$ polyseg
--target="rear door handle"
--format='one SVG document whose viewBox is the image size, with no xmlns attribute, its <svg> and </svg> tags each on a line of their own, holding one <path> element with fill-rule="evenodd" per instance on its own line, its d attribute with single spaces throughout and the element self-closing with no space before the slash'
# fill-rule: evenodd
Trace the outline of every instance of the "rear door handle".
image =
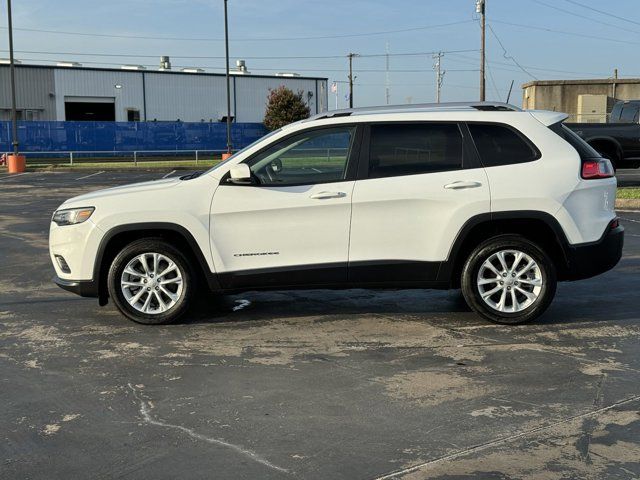
<svg viewBox="0 0 640 480">
<path fill-rule="evenodd" d="M 456 190 L 459 189 L 476 188 L 482 186 L 482 182 L 472 181 L 457 181 L 449 184 L 444 185 L 445 190 L 446 189 L 452 189 Z"/>
<path fill-rule="evenodd" d="M 308 198 L 315 199 L 321 199 L 341 198 L 346 197 L 347 194 L 344 192 L 337 192 L 323 191 L 312 195 Z"/>
</svg>

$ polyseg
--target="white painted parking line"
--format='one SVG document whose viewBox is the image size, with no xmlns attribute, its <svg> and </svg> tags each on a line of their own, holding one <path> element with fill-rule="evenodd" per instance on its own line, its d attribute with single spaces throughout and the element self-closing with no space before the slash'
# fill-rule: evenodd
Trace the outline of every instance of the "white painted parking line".
<svg viewBox="0 0 640 480">
<path fill-rule="evenodd" d="M 19 176 L 25 175 L 30 172 L 23 172 L 25 173 L 11 174 L 7 174 L 7 175 L 0 178 L 0 180 L 4 180 L 18 177 Z"/>
<path fill-rule="evenodd" d="M 170 176 L 171 175 L 176 172 L 176 170 L 172 170 L 172 171 L 163 176 L 162 178 L 166 178 Z"/>
<path fill-rule="evenodd" d="M 105 172 L 103 171 L 99 171 L 101 172 L 95 172 L 95 173 L 84 176 L 77 178 L 76 179 L 76 180 L 80 180 L 95 176 L 101 174 Z"/>
</svg>

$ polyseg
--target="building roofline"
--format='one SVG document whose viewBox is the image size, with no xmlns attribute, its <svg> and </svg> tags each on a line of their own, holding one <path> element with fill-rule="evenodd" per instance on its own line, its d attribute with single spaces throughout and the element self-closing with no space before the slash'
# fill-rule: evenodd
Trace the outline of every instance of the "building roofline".
<svg viewBox="0 0 640 480">
<path fill-rule="evenodd" d="M 76 66 L 78 67 L 63 67 L 55 65 L 27 64 L 21 63 L 15 65 L 16 69 L 29 68 L 38 68 L 68 70 L 103 71 L 118 72 L 128 74 L 139 74 L 143 73 L 147 74 L 174 74 L 200 76 L 208 76 L 225 77 L 225 73 L 203 72 L 188 72 L 176 70 L 152 70 L 148 69 L 142 70 L 134 70 L 118 68 Z M 292 80 L 317 80 L 328 81 L 328 77 L 296 76 L 260 75 L 261 74 L 234 74 L 230 74 L 235 77 L 264 78 Z M 5 67 L 9 68 L 9 64 L 0 64 L 0 68 Z"/>
<path fill-rule="evenodd" d="M 521 85 L 522 89 L 534 86 L 572 85 L 588 85 L 611 84 L 640 84 L 640 78 L 605 78 L 603 79 L 583 79 L 561 80 L 536 80 L 525 83 Z"/>
</svg>

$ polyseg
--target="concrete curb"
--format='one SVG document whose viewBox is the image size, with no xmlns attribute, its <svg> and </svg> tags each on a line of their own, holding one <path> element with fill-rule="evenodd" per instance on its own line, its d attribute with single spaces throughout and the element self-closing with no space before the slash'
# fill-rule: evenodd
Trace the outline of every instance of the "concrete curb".
<svg viewBox="0 0 640 480">
<path fill-rule="evenodd" d="M 640 199 L 616 199 L 615 206 L 616 209 L 640 209 Z"/>
</svg>

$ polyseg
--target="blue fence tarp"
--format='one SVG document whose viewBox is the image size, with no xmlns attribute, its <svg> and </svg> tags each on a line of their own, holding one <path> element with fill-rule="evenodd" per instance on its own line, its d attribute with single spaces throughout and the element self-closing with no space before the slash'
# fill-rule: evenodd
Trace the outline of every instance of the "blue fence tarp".
<svg viewBox="0 0 640 480">
<path fill-rule="evenodd" d="M 18 125 L 18 136 L 20 144 L 20 151 L 26 153 L 48 152 L 131 151 L 166 151 L 193 150 L 226 151 L 226 123 L 152 122 L 98 122 L 20 121 Z M 267 133 L 265 126 L 258 123 L 232 123 L 232 140 L 234 151 L 253 142 Z M 11 150 L 11 123 L 3 120 L 0 124 L 0 151 L 7 152 Z"/>
</svg>

